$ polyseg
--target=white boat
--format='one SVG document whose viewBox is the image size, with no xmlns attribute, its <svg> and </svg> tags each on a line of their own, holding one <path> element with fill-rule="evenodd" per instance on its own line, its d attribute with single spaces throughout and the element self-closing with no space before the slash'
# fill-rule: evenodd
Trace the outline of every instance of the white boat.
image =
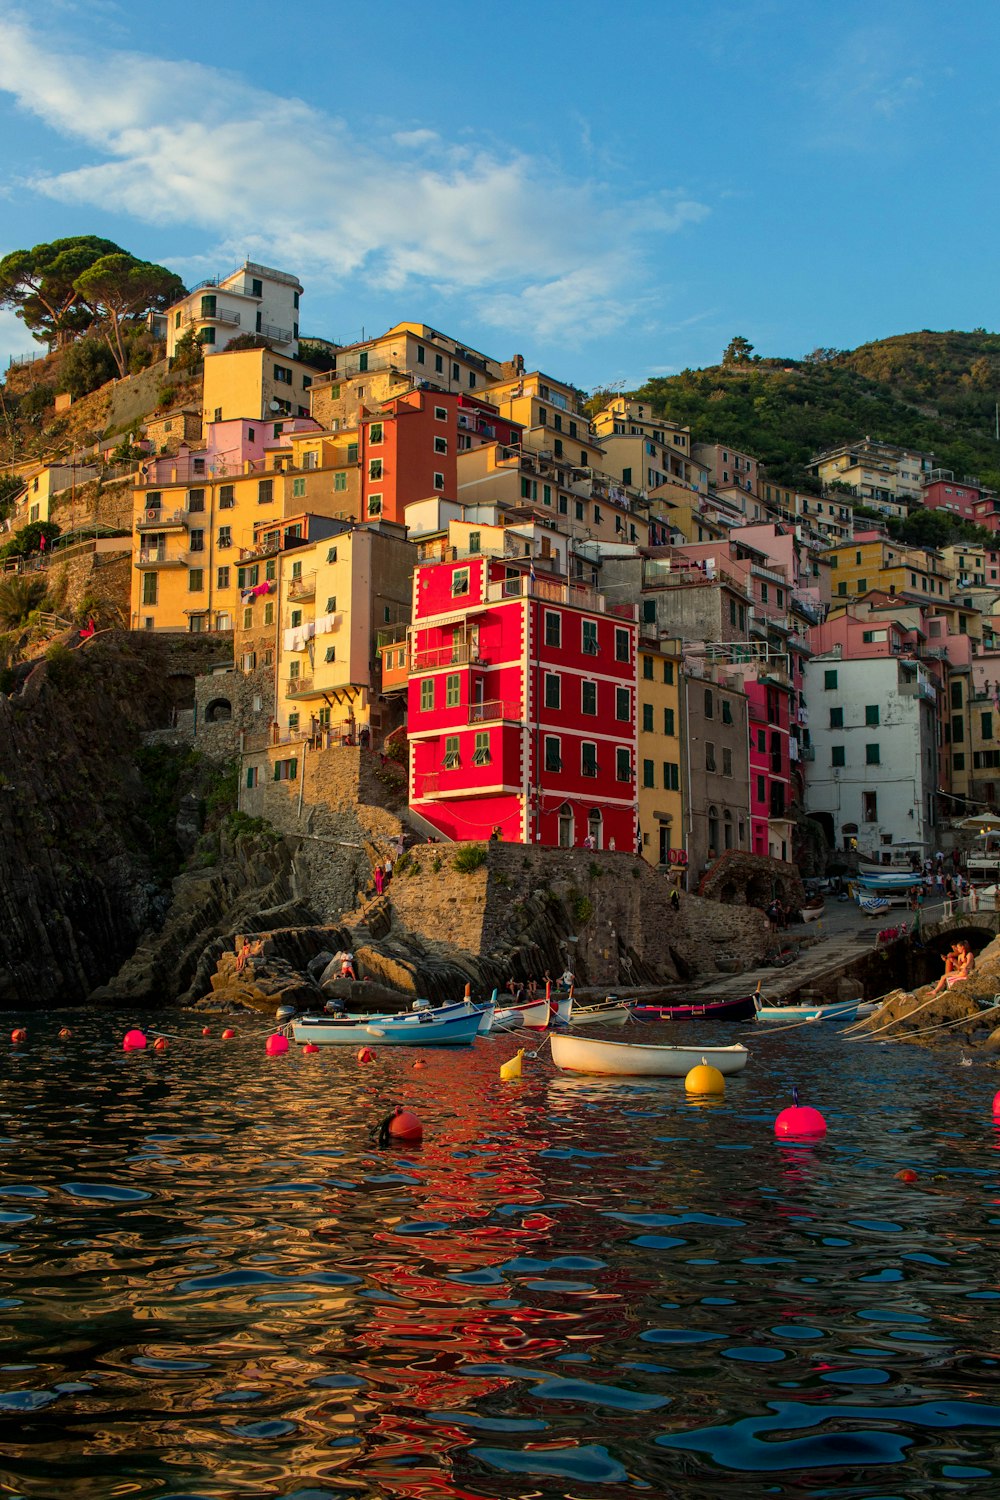
<svg viewBox="0 0 1000 1500">
<path fill-rule="evenodd" d="M 412 1021 L 429 1016 L 436 1018 L 447 1018 L 457 1015 L 467 1015 L 476 1014 L 479 1018 L 479 1034 L 486 1035 L 492 1030 L 496 1009 L 496 991 L 494 990 L 492 1000 L 483 1004 L 478 1004 L 467 997 L 460 1001 L 440 1006 L 431 1006 L 423 1002 L 416 1003 L 410 1012 L 373 1016 L 369 1018 L 371 1022 L 379 1022 L 383 1019 Z"/>
<path fill-rule="evenodd" d="M 617 1026 L 625 1024 L 632 1013 L 632 1004 L 628 1002 L 605 1002 L 583 1007 L 574 1003 L 569 1016 L 569 1026 L 574 1027 L 595 1024 Z"/>
<path fill-rule="evenodd" d="M 777 1022 L 843 1020 L 855 1020 L 861 1000 L 854 1000 L 847 1002 L 788 1005 L 770 1005 L 757 1001 L 756 1019 L 760 1022 Z"/>
<path fill-rule="evenodd" d="M 440 1018 L 426 1011 L 413 1012 L 398 1016 L 305 1016 L 290 1023 L 292 1038 L 298 1044 L 353 1046 L 399 1045 L 412 1046 L 466 1045 L 471 1043 L 478 1032 L 481 1018 L 478 1012 L 462 1012 Z"/>
<path fill-rule="evenodd" d="M 805 902 L 798 912 L 803 923 L 810 923 L 819 920 L 824 915 L 825 907 L 825 902 L 821 899 L 810 902 Z"/>
<path fill-rule="evenodd" d="M 704 1062 L 726 1074 L 733 1074 L 745 1067 L 749 1054 L 744 1046 L 706 1047 L 651 1045 L 601 1040 L 570 1033 L 553 1033 L 550 1044 L 554 1063 L 561 1069 L 580 1073 L 626 1076 L 685 1077 L 692 1068 Z"/>
<path fill-rule="evenodd" d="M 542 1030 L 552 1026 L 568 1025 L 573 1006 L 572 995 L 567 995 L 549 1000 L 544 997 L 514 1006 L 497 1008 L 493 1024 L 495 1030 L 514 1029 L 521 1026 Z"/>
</svg>

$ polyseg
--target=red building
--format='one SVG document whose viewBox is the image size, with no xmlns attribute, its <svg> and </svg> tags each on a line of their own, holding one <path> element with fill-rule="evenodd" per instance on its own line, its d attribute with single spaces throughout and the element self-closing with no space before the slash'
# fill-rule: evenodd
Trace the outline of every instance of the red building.
<svg viewBox="0 0 1000 1500">
<path fill-rule="evenodd" d="M 405 523 L 405 506 L 413 501 L 439 495 L 452 499 L 457 497 L 458 408 L 460 399 L 456 394 L 420 388 L 383 402 L 379 409 L 364 416 L 359 425 L 358 459 L 361 473 L 360 518 Z"/>
<path fill-rule="evenodd" d="M 424 563 L 415 569 L 409 682 L 410 804 L 449 840 L 483 840 L 498 826 L 505 841 L 580 847 L 590 835 L 597 847 L 632 851 L 636 836 L 636 607 L 607 606 L 602 596 L 542 571 L 541 559 L 523 562 L 473 554 L 457 561 Z"/>
<path fill-rule="evenodd" d="M 790 731 L 791 697 L 784 673 L 776 670 L 769 673 L 765 667 L 759 676 L 746 675 L 744 685 L 748 706 L 751 829 L 752 853 L 786 859 L 791 859 L 791 829 L 790 816 L 792 796 L 790 753 Z"/>
<path fill-rule="evenodd" d="M 975 512 L 976 505 L 980 502 L 982 493 L 978 481 L 968 479 L 956 483 L 951 471 L 933 470 L 922 487 L 921 498 L 923 505 L 929 509 L 947 509 L 962 519 L 979 524 Z"/>
</svg>

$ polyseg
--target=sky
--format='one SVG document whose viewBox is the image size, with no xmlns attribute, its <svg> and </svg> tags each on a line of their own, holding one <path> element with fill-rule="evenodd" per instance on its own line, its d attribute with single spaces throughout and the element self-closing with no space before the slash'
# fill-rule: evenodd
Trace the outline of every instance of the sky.
<svg viewBox="0 0 1000 1500">
<path fill-rule="evenodd" d="M 415 4 L 301 0 L 295 8 L 185 0 L 52 0 L 26 8 L 0 1 L 0 252 L 88 232 L 171 268 L 189 285 L 253 258 L 301 277 L 301 332 L 349 342 L 407 320 L 425 322 L 499 359 L 522 353 L 528 365 L 589 390 L 716 362 L 735 333 L 747 337 L 761 355 L 799 357 L 818 346 L 845 347 L 918 328 L 995 328 L 996 273 L 1000 7 L 992 0 L 945 6 L 938 0 L 601 0 Z M 38 348 L 11 311 L 0 310 L 0 360 Z"/>
</svg>

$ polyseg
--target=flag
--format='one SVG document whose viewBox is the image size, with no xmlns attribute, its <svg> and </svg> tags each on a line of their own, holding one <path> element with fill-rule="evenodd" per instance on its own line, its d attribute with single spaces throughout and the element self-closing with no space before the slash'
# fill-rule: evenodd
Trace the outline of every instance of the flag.
<svg viewBox="0 0 1000 1500">
<path fill-rule="evenodd" d="M 534 583 L 536 579 L 536 575 L 533 560 L 529 563 L 529 579 L 531 583 Z"/>
</svg>

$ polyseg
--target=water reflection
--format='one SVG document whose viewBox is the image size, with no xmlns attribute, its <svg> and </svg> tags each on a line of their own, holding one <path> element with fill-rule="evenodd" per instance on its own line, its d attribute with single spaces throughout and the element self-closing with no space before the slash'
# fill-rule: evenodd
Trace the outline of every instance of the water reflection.
<svg viewBox="0 0 1000 1500">
<path fill-rule="evenodd" d="M 998 1364 L 993 1352 L 994 1264 L 1000 1197 L 990 1074 L 950 1068 L 918 1051 L 857 1047 L 820 1032 L 756 1042 L 750 1065 L 710 1109 L 692 1108 L 680 1080 L 602 1081 L 556 1076 L 543 1056 L 512 1087 L 497 1078 L 511 1038 L 464 1055 L 433 1054 L 422 1072 L 388 1052 L 363 1071 L 350 1056 L 264 1058 L 257 1042 L 226 1047 L 194 1037 L 165 1054 L 121 1054 L 107 1018 L 79 1015 L 72 1043 L 45 1045 L 58 1023 L 36 1022 L 29 1046 L 7 1060 L 0 1114 L 0 1488 L 19 1496 L 217 1497 L 626 1495 L 641 1489 L 713 1496 L 736 1475 L 765 1476 L 770 1495 L 933 1494 L 941 1484 L 995 1476 Z M 795 1082 L 828 1116 L 828 1139 L 804 1148 L 775 1141 L 771 1123 Z M 372 1150 L 369 1128 L 398 1099 L 425 1121 L 425 1146 L 409 1152 Z"/>
</svg>

